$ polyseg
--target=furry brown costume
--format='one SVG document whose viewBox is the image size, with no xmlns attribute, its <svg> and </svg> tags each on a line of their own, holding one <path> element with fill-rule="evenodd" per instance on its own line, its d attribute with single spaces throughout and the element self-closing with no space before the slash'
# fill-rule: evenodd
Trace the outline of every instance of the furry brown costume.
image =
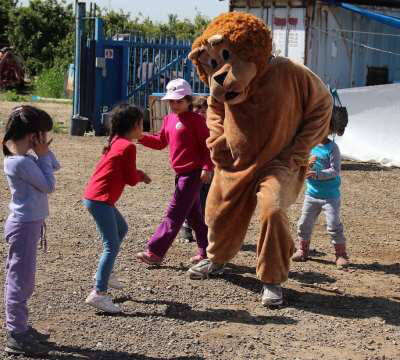
<svg viewBox="0 0 400 360">
<path fill-rule="evenodd" d="M 328 134 L 332 105 L 332 99 L 329 92 L 319 78 L 308 69 L 285 58 L 275 58 L 271 56 L 272 41 L 269 29 L 255 16 L 242 13 L 226 13 L 217 17 L 194 43 L 189 57 L 196 66 L 201 79 L 210 86 L 211 94 L 208 101 L 207 123 L 210 130 L 210 136 L 207 142 L 216 168 L 206 207 L 206 220 L 209 227 L 209 238 L 208 255 L 213 263 L 222 264 L 233 258 L 241 247 L 252 215 L 258 202 L 260 212 L 261 232 L 257 247 L 257 275 L 264 283 L 279 284 L 287 280 L 290 259 L 294 246 L 289 230 L 287 209 L 295 201 L 303 184 L 310 150 Z"/>
</svg>

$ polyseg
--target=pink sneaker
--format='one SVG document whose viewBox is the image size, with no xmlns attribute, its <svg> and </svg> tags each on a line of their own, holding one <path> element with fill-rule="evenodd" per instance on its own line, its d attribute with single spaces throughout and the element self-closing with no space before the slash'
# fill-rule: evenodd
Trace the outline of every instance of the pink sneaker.
<svg viewBox="0 0 400 360">
<path fill-rule="evenodd" d="M 204 255 L 197 254 L 197 255 L 190 258 L 190 263 L 195 264 L 196 264 L 203 260 L 207 259 L 207 256 L 202 256 Z"/>
<path fill-rule="evenodd" d="M 145 263 L 149 265 L 159 265 L 161 264 L 163 259 L 150 251 L 151 250 L 147 250 L 143 252 L 139 252 L 137 255 L 137 259 L 138 259 Z"/>
</svg>

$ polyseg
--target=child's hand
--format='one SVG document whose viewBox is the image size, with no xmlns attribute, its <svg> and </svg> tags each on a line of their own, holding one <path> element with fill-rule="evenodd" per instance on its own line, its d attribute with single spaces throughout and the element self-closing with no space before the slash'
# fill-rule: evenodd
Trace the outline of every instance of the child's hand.
<svg viewBox="0 0 400 360">
<path fill-rule="evenodd" d="M 317 179 L 317 175 L 316 171 L 308 171 L 306 174 L 306 178 L 309 179 L 315 179 L 313 180 Z"/>
<path fill-rule="evenodd" d="M 49 146 L 51 143 L 53 139 L 47 140 L 47 133 L 45 132 L 40 132 L 36 135 L 34 135 L 33 140 L 33 144 L 32 148 L 38 157 L 46 155 L 49 151 Z"/>
<path fill-rule="evenodd" d="M 212 178 L 212 173 L 211 171 L 203 170 L 202 170 L 200 178 L 203 183 L 208 184 L 211 182 Z"/>
<path fill-rule="evenodd" d="M 143 173 L 143 182 L 146 184 L 150 184 L 152 180 L 151 179 L 147 174 Z"/>
<path fill-rule="evenodd" d="M 309 158 L 308 165 L 311 169 L 312 165 L 313 167 L 315 163 L 317 159 L 317 158 L 316 156 L 312 156 Z"/>
</svg>

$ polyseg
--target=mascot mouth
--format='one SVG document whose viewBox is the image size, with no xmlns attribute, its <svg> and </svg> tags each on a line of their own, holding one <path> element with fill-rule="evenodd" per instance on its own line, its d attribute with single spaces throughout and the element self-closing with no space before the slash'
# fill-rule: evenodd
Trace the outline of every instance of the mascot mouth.
<svg viewBox="0 0 400 360">
<path fill-rule="evenodd" d="M 227 92 L 225 95 L 225 99 L 228 101 L 231 100 L 235 98 L 240 94 L 237 92 L 229 91 L 231 92 Z"/>
</svg>

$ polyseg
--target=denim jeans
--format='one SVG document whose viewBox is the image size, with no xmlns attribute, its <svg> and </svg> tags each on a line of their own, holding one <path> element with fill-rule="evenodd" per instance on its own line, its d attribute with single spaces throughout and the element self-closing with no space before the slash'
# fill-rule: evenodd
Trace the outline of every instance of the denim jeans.
<svg viewBox="0 0 400 360">
<path fill-rule="evenodd" d="M 89 212 L 93 217 L 103 242 L 103 252 L 99 262 L 96 274 L 96 291 L 103 292 L 107 290 L 108 286 L 108 281 L 111 273 L 122 242 L 128 230 L 128 225 L 116 207 L 115 207 L 103 202 L 84 199 L 83 202 Z"/>
</svg>

